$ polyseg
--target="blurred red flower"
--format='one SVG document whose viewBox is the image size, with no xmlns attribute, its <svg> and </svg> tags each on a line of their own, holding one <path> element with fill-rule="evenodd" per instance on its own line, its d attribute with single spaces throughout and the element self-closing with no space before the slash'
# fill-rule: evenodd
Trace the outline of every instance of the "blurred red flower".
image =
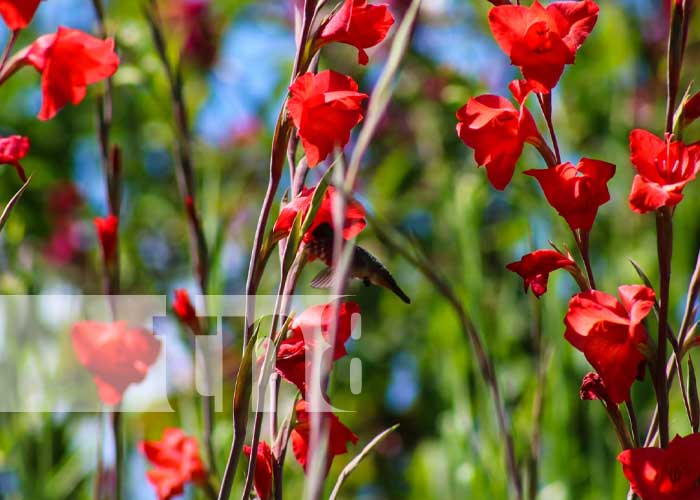
<svg viewBox="0 0 700 500">
<path fill-rule="evenodd" d="M 383 41 L 394 22 L 394 18 L 386 4 L 376 5 L 368 4 L 367 0 L 345 0 L 341 8 L 322 26 L 320 35 L 317 40 L 317 48 L 332 42 L 344 43 L 358 48 L 358 62 L 363 65 L 367 64 L 369 60 L 368 56 L 364 49 L 372 47 Z"/>
<path fill-rule="evenodd" d="M 540 184 L 549 203 L 565 219 L 572 229 L 590 230 L 594 222 L 599 207 L 611 199 L 606 183 L 615 175 L 615 165 L 604 161 L 582 158 L 576 166 L 568 162 L 558 165 L 554 168 L 527 170 L 525 174 L 535 177 Z"/>
<path fill-rule="evenodd" d="M 684 437 L 676 436 L 669 444 L 666 449 L 652 447 L 646 448 L 628 449 L 619 454 L 618 459 L 622 463 L 624 473 L 631 485 L 632 490 L 645 500 L 695 500 L 700 499 L 700 462 L 698 458 L 700 454 L 700 434 L 695 433 Z"/>
<path fill-rule="evenodd" d="M 457 111 L 457 133 L 465 145 L 473 149 L 476 164 L 486 167 L 488 179 L 494 188 L 502 191 L 508 185 L 514 173 L 516 164 L 522 152 L 525 142 L 537 143 L 542 140 L 532 115 L 522 103 L 529 93 L 529 89 L 521 89 L 518 81 L 509 86 L 521 105 L 517 110 L 508 99 L 500 96 L 487 94 L 470 99 L 467 104 Z"/>
<path fill-rule="evenodd" d="M 267 500 L 271 499 L 273 475 L 273 458 L 270 446 L 264 441 L 260 441 L 256 451 L 256 460 L 254 476 L 254 486 L 259 500 Z M 243 449 L 246 456 L 250 458 L 252 451 L 252 447 L 245 445 Z"/>
<path fill-rule="evenodd" d="M 196 334 L 200 333 L 200 323 L 195 309 L 191 301 L 187 290 L 183 289 L 177 289 L 175 292 L 175 299 L 173 303 L 173 310 L 183 324 L 187 326 Z"/>
<path fill-rule="evenodd" d="M 71 333 L 72 346 L 80 363 L 92 373 L 101 400 L 107 405 L 115 405 L 121 402 L 123 394 L 130 384 L 141 382 L 147 374 L 149 368 L 157 359 L 161 346 L 160 341 L 151 333 L 141 328 L 129 328 L 125 322 L 102 323 L 91 321 L 82 321 L 73 325 Z"/>
<path fill-rule="evenodd" d="M 96 229 L 97 235 L 100 242 L 105 262 L 109 263 L 113 262 L 116 256 L 117 252 L 118 230 L 119 220 L 117 216 L 111 214 L 104 218 L 97 216 L 94 220 L 94 225 Z"/>
<path fill-rule="evenodd" d="M 619 404 L 629 399 L 631 385 L 640 373 L 640 365 L 646 360 L 639 348 L 647 343 L 647 333 L 642 322 L 654 306 L 655 296 L 653 290 L 643 285 L 628 285 L 617 288 L 621 302 L 611 295 L 595 290 L 579 293 L 571 299 L 565 319 L 566 330 L 565 339 L 582 352 L 601 377 L 612 401 Z"/>
<path fill-rule="evenodd" d="M 23 168 L 20 163 L 20 160 L 24 158 L 28 153 L 30 148 L 30 142 L 27 137 L 16 135 L 6 137 L 0 137 L 0 164 L 5 164 L 12 165 L 16 170 L 22 181 L 26 182 L 27 178 Z"/>
<path fill-rule="evenodd" d="M 313 168 L 322 161 L 337 147 L 343 148 L 349 140 L 351 129 L 363 119 L 362 101 L 368 98 L 367 94 L 358 92 L 358 86 L 352 78 L 330 70 L 326 70 L 318 74 L 307 73 L 298 77 L 289 88 L 290 94 L 287 104 L 287 109 L 303 145 L 309 167 Z"/>
<path fill-rule="evenodd" d="M 672 141 L 669 135 L 664 141 L 647 131 L 640 129 L 635 129 L 630 134 L 630 158 L 638 173 L 634 179 L 629 198 L 629 205 L 632 210 L 639 213 L 645 213 L 663 207 L 672 207 L 678 204 L 683 198 L 682 191 L 686 184 L 695 179 L 700 167 L 700 147 L 697 143 L 689 146 L 680 141 Z"/>
<path fill-rule="evenodd" d="M 557 251 L 548 249 L 541 249 L 528 254 L 522 257 L 520 261 L 514 262 L 507 265 L 506 268 L 516 273 L 522 277 L 524 282 L 524 289 L 526 293 L 528 288 L 532 288 L 533 294 L 538 298 L 546 293 L 549 275 L 554 270 L 571 267 L 575 267 L 575 263 L 570 256 L 566 256 Z"/>
<path fill-rule="evenodd" d="M 278 240 L 288 235 L 293 227 L 295 219 L 300 212 L 305 217 L 311 205 L 315 188 L 304 187 L 299 195 L 291 202 L 283 206 L 273 228 L 273 239 Z M 312 234 L 317 227 L 325 223 L 333 225 L 332 211 L 334 200 L 338 195 L 334 187 L 328 186 L 325 192 L 321 204 L 309 229 L 302 238 L 306 244 L 312 240 Z M 363 206 L 358 201 L 352 201 L 346 205 L 345 221 L 343 235 L 344 239 L 350 239 L 358 235 L 366 227 L 365 211 Z"/>
<path fill-rule="evenodd" d="M 147 472 L 147 478 L 154 488 L 159 500 L 168 500 L 183 493 L 185 484 L 192 482 L 196 484 L 204 484 L 207 480 L 207 471 L 200 456 L 199 447 L 197 439 L 187 436 L 180 428 L 166 428 L 160 441 L 143 441 L 139 443 L 140 451 L 155 468 Z"/>
<path fill-rule="evenodd" d="M 23 29 L 30 23 L 39 5 L 40 0 L 0 0 L 0 15 L 4 20 L 10 30 L 15 31 Z"/>
<path fill-rule="evenodd" d="M 599 9 L 596 3 L 591 0 L 571 2 L 553 2 L 545 8 L 536 0 L 530 7 L 515 5 L 502 5 L 492 8 L 489 14 L 489 24 L 494 37 L 501 48 L 510 58 L 512 64 L 521 68 L 523 75 L 535 88 L 537 92 L 547 93 L 557 84 L 563 72 L 565 65 L 574 63 L 577 51 L 591 32 L 596 23 Z"/>
<path fill-rule="evenodd" d="M 332 303 L 310 307 L 293 320 L 291 327 L 291 335 L 280 343 L 276 361 L 276 370 L 281 377 L 293 384 L 305 395 L 307 387 L 307 370 L 309 374 L 313 360 L 314 340 L 319 331 L 325 341 L 322 346 L 325 355 L 329 354 L 330 347 L 328 343 L 334 318 L 334 307 Z M 343 302 L 338 309 L 338 324 L 335 335 L 332 362 L 348 354 L 344 345 L 350 337 L 355 325 L 356 314 L 360 313 L 360 306 L 353 302 Z"/>
<path fill-rule="evenodd" d="M 308 415 L 308 403 L 304 400 L 300 400 L 295 407 L 296 412 L 297 422 L 291 433 L 292 449 L 297 461 L 306 471 L 309 457 L 311 433 L 311 425 L 314 417 Z M 328 472 L 335 456 L 344 454 L 348 452 L 347 445 L 348 441 L 357 444 L 358 438 L 351 430 L 341 423 L 337 416 L 331 413 L 323 413 L 321 420 L 329 428 L 327 446 L 326 473 Z"/>
<path fill-rule="evenodd" d="M 8 68 L 0 77 L 0 83 L 24 65 L 31 65 L 42 74 L 42 88 L 43 102 L 38 117 L 42 120 L 52 119 L 59 110 L 69 103 L 76 105 L 82 101 L 86 94 L 87 86 L 98 82 L 113 75 L 119 66 L 119 59 L 114 50 L 114 39 L 101 40 L 79 30 L 59 27 L 57 33 L 42 36 L 29 46 L 17 53 L 8 64 Z"/>
</svg>

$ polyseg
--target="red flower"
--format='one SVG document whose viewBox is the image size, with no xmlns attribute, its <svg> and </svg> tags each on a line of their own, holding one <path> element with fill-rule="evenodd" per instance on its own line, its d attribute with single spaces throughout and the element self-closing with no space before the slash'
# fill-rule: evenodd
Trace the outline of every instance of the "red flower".
<svg viewBox="0 0 700 500">
<path fill-rule="evenodd" d="M 630 482 L 633 491 L 645 500 L 700 500 L 700 462 L 697 458 L 700 454 L 700 434 L 695 433 L 682 438 L 678 435 L 671 441 L 666 449 L 655 448 L 651 447 L 647 448 L 628 449 L 619 454 L 618 459 L 622 464 L 624 474 Z"/>
<path fill-rule="evenodd" d="M 634 179 L 629 199 L 629 203 L 632 210 L 639 213 L 644 213 L 663 207 L 672 207 L 678 204 L 683 198 L 682 191 L 686 184 L 695 179 L 700 167 L 700 147 L 696 144 L 686 146 L 682 141 L 672 141 L 670 136 L 663 140 L 644 130 L 636 129 L 630 133 L 630 144 L 631 160 L 638 172 Z"/>
<path fill-rule="evenodd" d="M 42 75 L 42 88 L 43 102 L 38 117 L 42 120 L 52 119 L 59 110 L 69 103 L 76 105 L 82 101 L 86 94 L 87 86 L 98 82 L 113 75 L 119 66 L 119 59 L 114 50 L 114 43 L 113 39 L 101 40 L 79 30 L 60 27 L 56 34 L 44 35 L 14 56 L 7 69 L 0 77 L 0 83 L 24 65 L 33 65 Z"/>
<path fill-rule="evenodd" d="M 349 140 L 351 129 L 363 119 L 362 102 L 369 96 L 358 91 L 358 86 L 352 78 L 330 70 L 326 70 L 318 74 L 309 73 L 299 76 L 289 88 L 290 92 L 287 109 L 303 145 L 309 167 L 313 168 L 322 161 L 337 147 L 344 147 Z"/>
<path fill-rule="evenodd" d="M 575 262 L 570 258 L 554 250 L 544 249 L 537 250 L 522 257 L 520 261 L 508 264 L 506 268 L 520 275 L 523 279 L 525 292 L 531 287 L 534 294 L 538 298 L 546 292 L 549 275 L 552 271 L 563 268 L 571 268 L 575 267 Z"/>
<path fill-rule="evenodd" d="M 567 162 L 552 168 L 537 170 L 528 170 L 523 173 L 535 177 L 540 184 L 549 203 L 565 219 L 572 229 L 590 230 L 597 214 L 598 208 L 611 198 L 606 184 L 613 176 L 615 172 L 615 165 L 602 161 L 582 158 L 577 166 Z"/>
<path fill-rule="evenodd" d="M 0 137 L 0 164 L 5 164 L 12 165 L 16 170 L 23 182 L 26 182 L 27 178 L 23 168 L 20 163 L 20 160 L 28 154 L 30 147 L 29 138 L 17 135 L 6 137 Z"/>
<path fill-rule="evenodd" d="M 268 500 L 271 498 L 273 474 L 273 458 L 270 446 L 264 441 L 260 441 L 256 451 L 257 456 L 256 460 L 254 476 L 254 486 L 259 500 Z M 246 445 L 243 449 L 246 456 L 250 458 L 252 452 L 252 448 Z"/>
<path fill-rule="evenodd" d="M 287 204 L 281 209 L 280 214 L 273 228 L 273 239 L 278 240 L 288 235 L 293 227 L 295 219 L 300 212 L 305 216 L 310 207 L 315 189 L 305 187 L 299 195 L 291 202 Z M 302 239 L 307 243 L 311 240 L 313 231 L 321 224 L 327 223 L 334 226 L 332 214 L 334 201 L 337 195 L 335 187 L 329 186 L 326 190 L 320 206 L 309 229 Z M 345 221 L 343 235 L 344 239 L 350 239 L 358 235 L 366 225 L 365 212 L 364 208 L 359 202 L 352 201 L 346 205 Z"/>
<path fill-rule="evenodd" d="M 685 126 L 687 126 L 700 117 L 700 92 L 697 92 L 684 103 L 682 112 L 683 124 Z"/>
<path fill-rule="evenodd" d="M 311 434 L 311 425 L 314 419 L 308 415 L 308 403 L 302 399 L 296 406 L 296 410 L 297 422 L 291 433 L 292 449 L 296 459 L 306 472 L 309 455 Z M 347 453 L 347 442 L 357 443 L 358 438 L 351 430 L 341 423 L 337 416 L 331 413 L 323 413 L 321 421 L 324 421 L 329 430 L 328 437 L 326 467 L 326 474 L 328 471 L 335 456 Z"/>
<path fill-rule="evenodd" d="M 160 351 L 160 342 L 153 334 L 142 329 L 128 327 L 125 322 L 103 323 L 91 321 L 82 321 L 73 325 L 71 333 L 72 345 L 80 363 L 92 373 L 100 398 L 105 404 L 114 405 L 120 403 L 124 392 L 130 384 L 141 382 L 145 377 L 149 368 L 156 360 Z"/>
<path fill-rule="evenodd" d="M 647 333 L 642 322 L 654 305 L 655 297 L 652 289 L 637 284 L 618 287 L 621 303 L 611 295 L 595 290 L 579 293 L 571 299 L 565 319 L 566 330 L 565 337 L 575 348 L 583 352 L 587 359 L 602 378 L 611 400 L 615 403 L 620 403 L 629 399 L 630 387 L 639 373 L 639 369 L 645 358 L 639 348 L 647 343 Z"/>
<path fill-rule="evenodd" d="M 299 315 L 291 324 L 291 336 L 280 343 L 276 361 L 276 370 L 282 378 L 297 386 L 304 396 L 307 386 L 307 371 L 310 376 L 313 359 L 314 339 L 319 330 L 325 341 L 322 347 L 325 354 L 329 354 L 330 346 L 327 342 L 330 336 L 334 317 L 334 304 L 325 304 L 311 307 Z M 360 313 L 359 305 L 352 302 L 340 303 L 338 311 L 338 324 L 335 334 L 332 362 L 348 354 L 344 346 L 350 337 L 355 324 L 356 315 Z"/>
<path fill-rule="evenodd" d="M 503 190 L 508 184 L 514 173 L 516 163 L 522 152 L 525 142 L 535 143 L 542 140 L 534 120 L 529 111 L 522 103 L 529 93 L 529 89 L 521 89 L 518 82 L 513 82 L 509 87 L 519 100 L 520 108 L 516 109 L 508 99 L 495 95 L 483 95 L 473 98 L 456 113 L 458 123 L 456 129 L 459 136 L 466 145 L 474 149 L 475 160 L 478 165 L 486 167 L 488 179 L 495 189 Z"/>
<path fill-rule="evenodd" d="M 39 5 L 40 0 L 0 0 L 0 15 L 4 20 L 10 30 L 14 32 L 25 28 L 31 21 Z"/>
<path fill-rule="evenodd" d="M 358 62 L 363 65 L 367 64 L 369 60 L 368 56 L 364 49 L 372 47 L 383 41 L 394 22 L 394 19 L 387 5 L 369 5 L 366 0 L 345 0 L 342 6 L 328 21 L 322 28 L 317 43 L 318 48 L 331 42 L 337 42 L 352 45 L 358 49 Z"/>
<path fill-rule="evenodd" d="M 196 334 L 200 332 L 200 326 L 196 311 L 191 301 L 187 290 L 183 289 L 177 289 L 175 292 L 175 299 L 173 305 L 173 310 L 183 324 L 186 325 Z"/>
<path fill-rule="evenodd" d="M 116 256 L 118 236 L 118 228 L 119 220 L 117 216 L 111 214 L 105 218 L 97 217 L 94 219 L 94 223 L 99 241 L 101 245 L 105 261 L 109 263 L 114 261 Z"/>
<path fill-rule="evenodd" d="M 574 63 L 577 50 L 581 46 L 592 30 L 597 20 L 599 8 L 593 0 L 587 0 L 572 2 L 554 2 L 545 8 L 536 0 L 530 7 L 515 5 L 503 5 L 492 8 L 489 14 L 489 24 L 494 37 L 501 48 L 510 58 L 512 64 L 520 67 L 525 78 L 540 92 L 546 93 L 556 85 L 563 72 L 565 65 Z"/>
<path fill-rule="evenodd" d="M 154 488 L 159 500 L 168 500 L 183 493 L 185 484 L 192 482 L 200 485 L 207 482 L 207 471 L 200 456 L 199 447 L 197 439 L 187 436 L 180 428 L 166 428 L 160 441 L 142 441 L 139 445 L 140 451 L 155 468 L 147 472 L 147 478 Z"/>
</svg>

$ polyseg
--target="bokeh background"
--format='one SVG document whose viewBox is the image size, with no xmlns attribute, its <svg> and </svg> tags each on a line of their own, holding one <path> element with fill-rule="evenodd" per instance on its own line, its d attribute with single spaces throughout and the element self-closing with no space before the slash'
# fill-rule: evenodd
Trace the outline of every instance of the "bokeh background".
<svg viewBox="0 0 700 500">
<path fill-rule="evenodd" d="M 562 273 L 552 275 L 549 293 L 538 301 L 523 292 L 521 280 L 504 266 L 551 241 L 575 247 L 567 226 L 547 205 L 534 179 L 518 174 L 504 193 L 492 189 L 455 133 L 455 111 L 472 96 L 489 92 L 507 95 L 507 83 L 518 75 L 490 36 L 486 22 L 487 0 L 425 0 L 390 106 L 363 165 L 357 193 L 370 211 L 392 227 L 413 235 L 434 267 L 449 280 L 473 318 L 493 358 L 512 421 L 518 457 L 524 467 L 538 455 L 537 491 L 543 500 L 624 498 L 628 486 L 616 461 L 619 446 L 600 404 L 578 400 L 580 380 L 589 369 L 582 355 L 564 341 L 562 320 L 575 284 Z M 337 367 L 332 392 L 336 405 L 356 410 L 341 417 L 360 437 L 361 445 L 394 422 L 402 425 L 349 479 L 343 499 L 492 499 L 508 497 L 502 449 L 490 396 L 452 309 L 415 268 L 381 245 L 370 225 L 359 241 L 386 262 L 414 302 L 408 307 L 384 290 L 351 286 L 362 309 L 362 339 L 350 345 L 351 355 L 363 360 L 363 393 L 354 397 L 348 389 L 347 365 Z M 162 0 L 169 19 L 168 42 L 174 53 L 184 44 L 185 93 L 193 123 L 199 196 L 208 241 L 214 253 L 211 293 L 242 294 L 254 227 L 265 187 L 272 128 L 288 82 L 294 50 L 290 1 Z M 600 289 L 613 294 L 619 285 L 640 282 L 628 259 L 633 259 L 657 282 L 654 217 L 632 214 L 626 203 L 633 173 L 628 156 L 627 135 L 634 126 L 662 133 L 665 91 L 666 2 L 651 0 L 601 0 L 599 22 L 554 93 L 555 124 L 565 160 L 576 162 L 582 155 L 617 163 L 617 174 L 610 183 L 612 201 L 602 207 L 592 233 L 593 264 Z M 41 97 L 37 74 L 25 69 L 0 89 L 0 134 L 28 134 L 33 148 L 23 165 L 35 177 L 0 237 L 0 291 L 4 294 L 101 293 L 100 260 L 91 218 L 106 215 L 106 199 L 96 135 L 96 102 L 89 97 L 78 107 L 67 107 L 50 123 L 36 120 Z M 120 245 L 123 293 L 168 295 L 181 286 L 196 292 L 189 261 L 186 220 L 175 183 L 173 149 L 174 132 L 166 82 L 138 1 L 108 3 L 108 30 L 116 34 L 122 65 L 115 77 L 113 141 L 123 146 L 125 184 Z M 95 414 L 0 414 L 0 499 L 89 499 L 101 418 Z M 191 361 L 185 349 L 169 369 L 170 397 L 178 413 L 127 414 L 128 499 L 155 499 L 144 475 L 146 464 L 134 447 L 138 439 L 159 437 L 164 426 L 177 425 L 196 435 L 200 428 L 197 400 L 190 383 Z M 700 236 L 698 182 L 685 187 L 686 198 L 676 213 L 671 322 L 677 329 Z M 89 0 L 45 0 L 19 47 L 62 24 L 95 33 L 95 17 Z M 364 91 L 372 88 L 385 59 L 389 41 L 372 52 L 369 67 L 359 67 L 353 48 L 338 45 L 325 48 L 320 64 L 354 76 Z M 239 357 L 240 327 L 227 324 L 226 395 L 230 395 Z M 28 356 L 6 321 L 0 331 L 0 360 L 18 362 Z M 221 469 L 231 440 L 230 405 L 217 418 L 214 436 Z M 653 403 L 649 379 L 635 385 L 633 396 L 644 429 Z M 688 84 L 700 62 L 700 36 L 691 28 L 683 85 Z M 287 459 L 287 497 L 298 498 L 303 488 L 303 472 L 293 459 Z M 0 174 L 0 199 L 5 203 L 20 186 L 13 170 L 6 166 Z M 672 428 L 681 435 L 690 432 L 677 393 L 672 393 Z M 45 330 L 45 359 L 53 357 L 67 326 Z M 518 170 L 542 166 L 533 149 L 526 149 Z M 275 293 L 275 270 L 264 280 L 260 293 Z M 330 482 L 359 447 L 334 462 Z M 393 10 L 399 18 L 409 2 L 393 0 Z M 306 284 L 318 269 L 310 265 L 301 281 Z M 687 131 L 690 141 L 700 138 L 697 125 Z M 538 390 L 542 397 L 541 417 L 537 419 Z M 0 26 L 0 44 L 9 36 Z M 178 328 L 171 318 L 165 328 Z"/>
</svg>

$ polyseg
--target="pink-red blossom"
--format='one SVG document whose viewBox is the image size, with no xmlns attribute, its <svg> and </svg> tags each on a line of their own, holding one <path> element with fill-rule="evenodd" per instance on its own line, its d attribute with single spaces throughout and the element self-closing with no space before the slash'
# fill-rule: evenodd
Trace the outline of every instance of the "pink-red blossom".
<svg viewBox="0 0 700 500">
<path fill-rule="evenodd" d="M 700 500 L 700 462 L 698 458 L 700 454 L 700 434 L 695 433 L 684 437 L 677 436 L 671 441 L 666 449 L 653 447 L 630 449 L 626 450 L 619 454 L 618 460 L 622 465 L 624 473 L 630 483 L 632 490 L 644 500 Z"/>
<path fill-rule="evenodd" d="M 92 321 L 82 321 L 73 325 L 71 332 L 72 347 L 80 363 L 91 372 L 101 400 L 107 405 L 115 405 L 121 402 L 123 394 L 129 385 L 141 382 L 146 376 L 150 366 L 157 360 L 161 346 L 160 342 L 151 332 L 138 328 L 129 328 L 125 322 L 104 323 Z"/>
<path fill-rule="evenodd" d="M 142 441 L 139 445 L 140 451 L 154 467 L 147 472 L 147 478 L 153 487 L 159 500 L 169 500 L 183 493 L 186 484 L 191 483 L 202 485 L 207 481 L 207 470 L 200 456 L 199 445 L 196 438 L 188 436 L 179 428 L 166 428 L 160 441 Z"/>
<path fill-rule="evenodd" d="M 27 178 L 24 170 L 20 162 L 28 153 L 30 148 L 30 142 L 27 137 L 16 135 L 6 137 L 0 137 L 0 164 L 12 165 L 15 169 L 23 182 L 26 182 Z"/>
<path fill-rule="evenodd" d="M 681 141 L 673 141 L 670 135 L 663 140 L 647 131 L 640 129 L 635 129 L 630 134 L 630 158 L 638 173 L 634 178 L 629 199 L 630 208 L 635 212 L 642 213 L 656 210 L 662 207 L 672 207 L 678 204 L 683 198 L 682 192 L 686 184 L 695 179 L 700 169 L 700 145 L 696 144 L 687 146 Z"/>
<path fill-rule="evenodd" d="M 308 73 L 299 76 L 289 88 L 290 94 L 287 104 L 287 110 L 297 130 L 297 135 L 301 140 L 309 167 L 313 168 L 326 158 L 336 148 L 342 148 L 349 142 L 351 130 L 363 119 L 362 102 L 369 96 L 358 91 L 357 83 L 351 77 L 326 69 L 318 74 Z"/>
<path fill-rule="evenodd" d="M 592 290 L 577 294 L 570 301 L 567 313 L 564 321 L 566 326 L 565 339 L 582 352 L 601 377 L 611 399 L 615 403 L 621 403 L 629 399 L 631 386 L 640 373 L 640 367 L 645 360 L 642 348 L 646 345 L 648 337 L 643 321 L 654 306 L 655 296 L 653 290 L 643 285 L 629 285 L 618 287 L 619 301 L 614 297 L 598 290 Z"/>
<path fill-rule="evenodd" d="M 394 19 L 386 4 L 373 5 L 364 0 L 345 0 L 339 10 L 323 25 L 317 41 L 318 48 L 331 42 L 337 42 L 355 46 L 358 51 L 358 62 L 363 65 L 367 64 L 369 59 L 365 49 L 373 47 L 383 41 L 394 22 Z"/>
<path fill-rule="evenodd" d="M 541 249 L 525 255 L 519 261 L 508 264 L 506 268 L 520 275 L 523 279 L 525 292 L 531 287 L 534 295 L 538 298 L 547 291 L 548 278 L 550 273 L 558 269 L 575 267 L 575 263 L 570 256 L 566 256 L 557 251 L 548 249 Z"/>
<path fill-rule="evenodd" d="M 528 86 L 523 86 L 521 82 L 515 81 L 509 86 L 519 103 L 518 109 L 506 98 L 490 94 L 478 96 L 469 100 L 464 106 L 457 111 L 457 133 L 464 144 L 473 149 L 476 163 L 480 166 L 485 166 L 489 181 L 496 189 L 503 190 L 509 183 L 514 173 L 516 164 L 527 141 L 534 144 L 542 140 L 532 115 L 523 103 L 529 92 Z"/>
<path fill-rule="evenodd" d="M 510 58 L 512 64 L 521 68 L 524 77 L 534 86 L 536 91 L 547 93 L 557 84 L 563 72 L 565 65 L 574 63 L 577 51 L 591 32 L 597 20 L 599 9 L 596 3 L 591 0 L 554 2 L 544 7 L 536 0 L 530 6 L 518 5 L 502 5 L 492 8 L 489 14 L 489 24 L 494 37 L 501 48 Z"/>
<path fill-rule="evenodd" d="M 572 229 L 590 230 L 594 222 L 599 207 L 610 200 L 607 183 L 615 174 L 615 165 L 602 161 L 583 158 L 576 166 L 567 162 L 553 168 L 529 170 L 523 173 L 534 177 L 538 180 L 549 203 L 567 222 Z"/>
</svg>

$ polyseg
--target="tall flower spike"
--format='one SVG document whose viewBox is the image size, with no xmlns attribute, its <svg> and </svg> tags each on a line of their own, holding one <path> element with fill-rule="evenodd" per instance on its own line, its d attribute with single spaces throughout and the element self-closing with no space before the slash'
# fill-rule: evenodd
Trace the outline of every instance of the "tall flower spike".
<svg viewBox="0 0 700 500">
<path fill-rule="evenodd" d="M 595 290 L 579 293 L 571 299 L 564 322 L 566 326 L 565 339 L 583 353 L 601 377 L 611 399 L 616 404 L 629 400 L 631 386 L 640 373 L 640 367 L 646 359 L 639 349 L 647 343 L 648 335 L 642 322 L 654 306 L 655 296 L 653 290 L 645 286 L 637 285 L 627 285 L 618 288 L 620 301 L 608 294 Z"/>
<path fill-rule="evenodd" d="M 524 173 L 537 179 L 549 203 L 567 222 L 572 229 L 590 230 L 594 222 L 599 207 L 610 200 L 610 195 L 606 184 L 615 174 L 615 165 L 604 161 L 582 158 L 576 166 L 567 162 L 553 168 L 529 170 Z"/>
<path fill-rule="evenodd" d="M 686 184 L 695 179 L 700 169 L 700 145 L 696 144 L 686 146 L 682 141 L 673 141 L 670 136 L 663 140 L 647 131 L 637 128 L 630 133 L 630 158 L 638 173 L 634 178 L 629 199 L 630 208 L 635 212 L 644 213 L 663 207 L 672 207 L 678 204 L 683 198 L 682 192 Z"/>
<path fill-rule="evenodd" d="M 114 50 L 114 39 L 101 40 L 79 30 L 59 27 L 57 33 L 42 36 L 29 46 L 17 53 L 8 64 L 6 69 L 0 76 L 1 83 L 23 66 L 30 65 L 42 74 L 42 106 L 38 116 L 42 120 L 48 120 L 54 117 L 60 109 L 69 103 L 77 105 L 84 99 L 88 85 L 96 83 L 113 75 L 119 66 L 119 59 Z"/>
<path fill-rule="evenodd" d="M 558 82 L 563 72 L 565 65 L 574 63 L 577 51 L 591 32 L 597 20 L 599 9 L 596 3 L 591 0 L 586 0 L 571 2 L 553 2 L 545 8 L 536 0 L 531 6 L 511 5 L 502 5 L 492 8 L 489 14 L 489 24 L 494 37 L 501 48 L 510 58 L 512 64 L 521 68 L 523 75 L 534 87 L 537 92 L 548 93 Z"/>
<path fill-rule="evenodd" d="M 341 8 L 322 26 L 321 31 L 316 43 L 318 48 L 332 42 L 337 42 L 355 46 L 358 51 L 358 62 L 364 66 L 368 63 L 369 59 L 365 49 L 373 47 L 383 41 L 394 22 L 394 18 L 389 10 L 388 6 L 384 4 L 376 5 L 369 4 L 366 0 L 345 0 Z"/>
<path fill-rule="evenodd" d="M 349 142 L 351 130 L 363 119 L 362 102 L 368 98 L 367 94 L 359 92 L 357 84 L 351 77 L 329 70 L 317 74 L 309 73 L 299 76 L 289 88 L 290 94 L 287 104 L 287 109 L 303 145 L 309 167 L 313 168 L 326 158 L 336 147 L 342 148 Z"/>
<path fill-rule="evenodd" d="M 0 0 L 0 15 L 3 19 L 10 30 L 14 32 L 25 28 L 28 26 L 40 4 L 40 0 Z"/>
</svg>

